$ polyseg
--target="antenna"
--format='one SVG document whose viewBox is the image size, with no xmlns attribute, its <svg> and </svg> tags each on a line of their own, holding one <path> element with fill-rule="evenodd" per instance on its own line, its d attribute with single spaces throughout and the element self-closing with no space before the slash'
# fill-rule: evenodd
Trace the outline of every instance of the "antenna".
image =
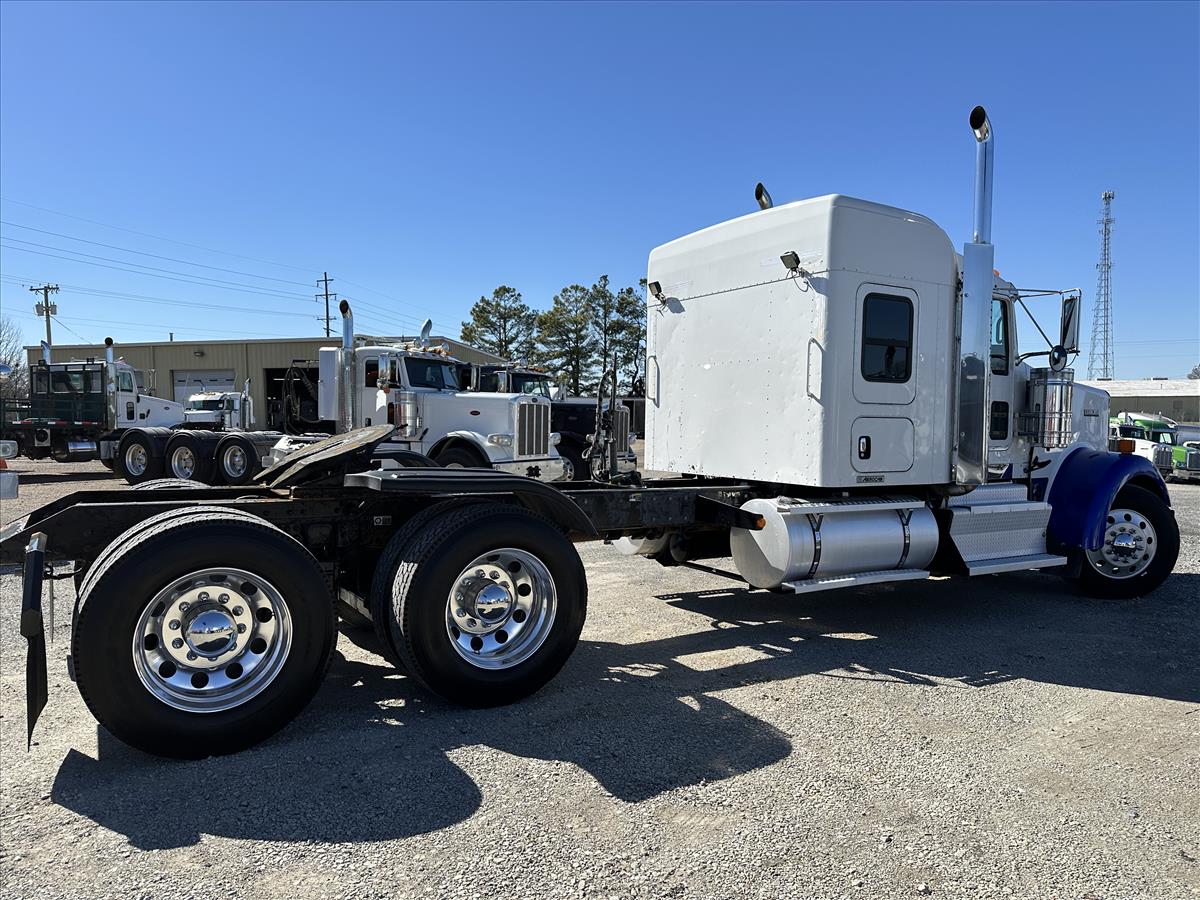
<svg viewBox="0 0 1200 900">
<path fill-rule="evenodd" d="M 1112 334 L 1111 285 L 1110 279 L 1111 261 L 1111 230 L 1115 220 L 1111 215 L 1111 202 L 1115 196 L 1115 192 L 1107 191 L 1102 194 L 1102 217 L 1097 221 L 1101 226 L 1100 233 L 1102 237 L 1100 261 L 1097 265 L 1098 273 L 1098 282 L 1096 298 L 1093 309 L 1093 319 L 1090 345 L 1088 375 L 1089 380 L 1113 380 L 1115 367 Z"/>
</svg>

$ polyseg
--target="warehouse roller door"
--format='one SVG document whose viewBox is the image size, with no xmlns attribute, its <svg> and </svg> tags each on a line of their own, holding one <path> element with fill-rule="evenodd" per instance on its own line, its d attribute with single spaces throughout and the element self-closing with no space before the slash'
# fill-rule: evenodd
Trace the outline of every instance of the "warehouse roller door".
<svg viewBox="0 0 1200 900">
<path fill-rule="evenodd" d="M 235 390 L 235 370 L 204 370 L 173 370 L 173 398 L 176 402 L 185 403 L 190 395 L 202 391 L 231 392 Z"/>
</svg>

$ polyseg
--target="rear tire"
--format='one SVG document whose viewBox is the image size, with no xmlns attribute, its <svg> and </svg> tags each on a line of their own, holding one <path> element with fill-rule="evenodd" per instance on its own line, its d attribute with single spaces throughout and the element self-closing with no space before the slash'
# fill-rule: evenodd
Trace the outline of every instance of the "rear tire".
<svg viewBox="0 0 1200 900">
<path fill-rule="evenodd" d="M 191 480 L 172 478 L 161 478 L 142 482 L 133 487 L 132 490 L 139 491 L 170 490 L 203 490 L 207 485 Z"/>
<path fill-rule="evenodd" d="M 137 484 L 161 476 L 163 469 L 163 459 L 155 455 L 155 445 L 152 439 L 138 431 L 125 436 L 120 440 L 114 460 L 114 471 L 130 484 Z"/>
<path fill-rule="evenodd" d="M 182 432 L 172 436 L 167 443 L 165 456 L 167 473 L 173 478 L 185 480 L 193 480 L 206 484 L 211 483 L 213 463 L 212 454 L 213 446 L 196 435 Z"/>
<path fill-rule="evenodd" d="M 254 443 L 247 437 L 239 435 L 223 438 L 217 446 L 215 457 L 215 467 L 220 479 L 227 485 L 239 486 L 250 482 L 261 468 L 258 451 Z"/>
<path fill-rule="evenodd" d="M 392 583 L 390 629 L 391 644 L 411 678 L 448 701 L 473 708 L 508 704 L 536 692 L 557 673 L 575 649 L 586 615 L 587 587 L 583 566 L 572 544 L 553 523 L 520 507 L 473 504 L 453 507 L 432 519 L 400 552 Z"/>
<path fill-rule="evenodd" d="M 1095 598 L 1126 599 L 1144 596 L 1159 587 L 1171 573 L 1178 556 L 1180 539 L 1178 525 L 1170 507 L 1156 494 L 1139 486 L 1126 485 L 1118 494 L 1109 513 L 1105 529 L 1104 546 L 1098 551 L 1085 551 L 1080 580 L 1082 589 Z M 1129 547 L 1115 550 L 1114 545 L 1121 541 L 1128 543 Z"/>
<path fill-rule="evenodd" d="M 122 741 L 150 753 L 178 758 L 197 758 L 234 752 L 259 742 L 287 724 L 312 698 L 325 674 L 335 641 L 333 605 L 318 563 L 302 545 L 272 525 L 254 517 L 216 508 L 173 510 L 129 530 L 102 553 L 84 579 L 71 643 L 75 674 L 81 694 L 97 720 Z M 217 649 L 214 635 L 232 643 Z M 217 656 L 186 655 L 191 648 Z M 228 595 L 220 604 L 210 595 Z"/>
</svg>

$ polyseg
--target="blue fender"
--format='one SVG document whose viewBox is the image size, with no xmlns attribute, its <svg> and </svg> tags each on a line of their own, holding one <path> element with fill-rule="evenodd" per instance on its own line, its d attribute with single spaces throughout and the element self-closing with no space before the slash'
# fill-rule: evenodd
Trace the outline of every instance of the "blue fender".
<svg viewBox="0 0 1200 900">
<path fill-rule="evenodd" d="M 1139 486 L 1155 492 L 1169 505 L 1170 499 L 1163 479 L 1152 463 L 1143 457 L 1127 454 L 1079 448 L 1070 453 L 1062 462 L 1049 488 L 1048 501 L 1052 508 L 1048 526 L 1048 543 L 1093 550 L 1099 549 L 1102 544 L 1107 515 L 1119 491 L 1132 480 Z"/>
</svg>

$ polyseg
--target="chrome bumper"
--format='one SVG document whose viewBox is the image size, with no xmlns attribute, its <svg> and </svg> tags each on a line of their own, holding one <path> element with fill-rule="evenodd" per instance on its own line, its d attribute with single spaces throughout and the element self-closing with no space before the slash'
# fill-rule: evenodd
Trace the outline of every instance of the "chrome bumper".
<svg viewBox="0 0 1200 900">
<path fill-rule="evenodd" d="M 502 472 L 530 477 L 543 481 L 557 481 L 564 475 L 564 466 L 561 458 L 554 458 L 537 458 L 506 462 L 491 462 L 491 468 Z"/>
</svg>

